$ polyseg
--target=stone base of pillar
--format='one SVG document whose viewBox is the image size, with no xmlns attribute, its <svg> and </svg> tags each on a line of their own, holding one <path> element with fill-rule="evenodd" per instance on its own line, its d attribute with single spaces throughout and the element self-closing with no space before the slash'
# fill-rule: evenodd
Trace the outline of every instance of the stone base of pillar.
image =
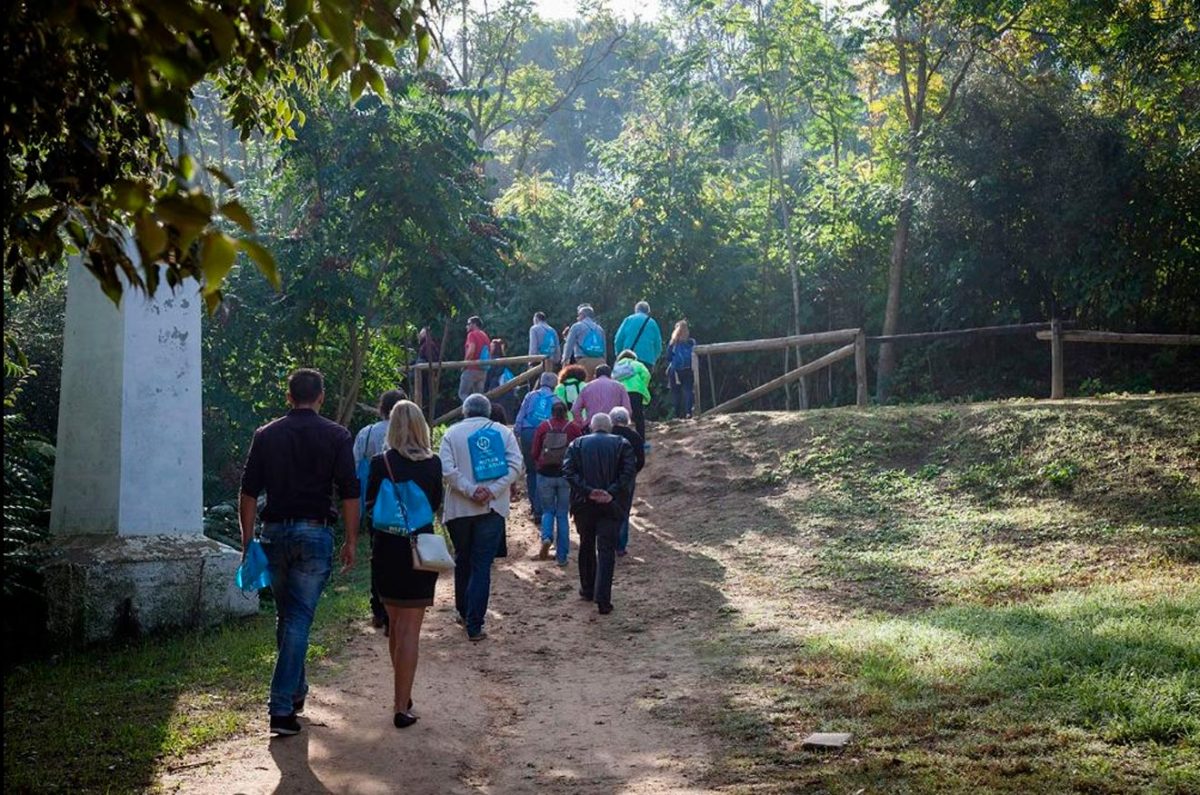
<svg viewBox="0 0 1200 795">
<path fill-rule="evenodd" d="M 120 636 L 135 636 L 160 629 L 210 625 L 228 617 L 255 614 L 258 610 L 258 594 L 246 594 L 236 587 L 233 577 L 242 557 L 237 550 L 201 535 L 163 535 L 108 537 L 85 535 L 63 535 L 52 541 L 54 555 L 44 568 L 49 635 L 62 644 L 79 645 Z"/>
</svg>

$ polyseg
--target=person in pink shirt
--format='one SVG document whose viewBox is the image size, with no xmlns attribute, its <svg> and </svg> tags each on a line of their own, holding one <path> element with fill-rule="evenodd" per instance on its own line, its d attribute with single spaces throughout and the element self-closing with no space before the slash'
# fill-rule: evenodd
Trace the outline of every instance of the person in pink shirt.
<svg viewBox="0 0 1200 795">
<path fill-rule="evenodd" d="M 596 414 L 609 412 L 614 408 L 620 406 L 631 412 L 631 406 L 627 390 L 622 384 L 611 378 L 611 368 L 605 364 L 596 366 L 595 379 L 585 385 L 574 403 L 572 410 L 576 422 L 582 424 L 587 422 Z"/>
</svg>

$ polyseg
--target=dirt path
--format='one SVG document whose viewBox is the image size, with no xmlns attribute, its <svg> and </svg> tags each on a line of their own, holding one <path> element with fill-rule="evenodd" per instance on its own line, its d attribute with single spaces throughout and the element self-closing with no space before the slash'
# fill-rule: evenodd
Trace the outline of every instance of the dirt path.
<svg viewBox="0 0 1200 795">
<path fill-rule="evenodd" d="M 676 719 L 684 706 L 703 695 L 704 681 L 693 642 L 711 614 L 713 593 L 697 567 L 704 565 L 668 535 L 636 515 L 630 555 L 619 561 L 614 592 L 615 613 L 603 618 L 577 597 L 578 577 L 573 554 L 569 568 L 532 560 L 537 532 L 525 517 L 510 522 L 510 557 L 495 566 L 487 641 L 472 645 L 452 622 L 452 591 L 448 577 L 439 584 L 437 601 L 426 620 L 413 710 L 422 718 L 414 728 L 400 732 L 391 726 L 391 672 L 383 637 L 366 627 L 336 660 L 313 673 L 304 733 L 268 742 L 265 733 L 219 744 L 164 775 L 160 784 L 169 792 L 238 793 L 584 793 L 689 793 L 706 791 L 701 784 L 712 759 L 702 733 Z M 640 499 L 638 511 L 648 511 L 650 502 Z"/>
</svg>

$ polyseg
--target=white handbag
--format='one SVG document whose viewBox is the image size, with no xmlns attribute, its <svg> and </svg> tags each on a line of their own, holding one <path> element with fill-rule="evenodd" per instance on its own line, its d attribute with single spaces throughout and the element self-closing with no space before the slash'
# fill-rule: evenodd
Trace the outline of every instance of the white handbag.
<svg viewBox="0 0 1200 795">
<path fill-rule="evenodd" d="M 410 536 L 412 551 L 413 570 L 441 573 L 454 571 L 455 562 L 449 551 L 445 540 L 439 533 L 420 533 Z"/>
</svg>

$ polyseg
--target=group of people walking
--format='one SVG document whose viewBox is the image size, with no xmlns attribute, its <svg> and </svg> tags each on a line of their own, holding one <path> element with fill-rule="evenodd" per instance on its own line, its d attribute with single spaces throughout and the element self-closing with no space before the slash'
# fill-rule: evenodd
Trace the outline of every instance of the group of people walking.
<svg viewBox="0 0 1200 795">
<path fill-rule="evenodd" d="M 452 544 L 456 620 L 472 643 L 484 640 L 493 561 L 507 554 L 507 528 L 517 484 L 522 478 L 542 543 L 536 558 L 569 565 L 571 516 L 578 534 L 579 595 L 604 615 L 613 612 L 612 588 L 617 557 L 626 553 L 636 477 L 646 457 L 644 407 L 649 402 L 650 369 L 663 351 L 660 333 L 644 302 L 621 325 L 614 340 L 620 352 L 610 366 L 606 338 L 589 305 L 579 307 L 577 320 L 561 338 L 538 312 L 530 332 L 530 348 L 562 369 L 545 373 L 521 403 L 512 429 L 495 419 L 496 409 L 486 395 L 489 371 L 465 369 L 460 386 L 463 420 L 447 428 L 435 453 L 425 414 L 398 389 L 379 396 L 379 418 L 352 438 L 346 428 L 319 415 L 325 394 L 323 376 L 310 368 L 294 371 L 287 384 L 288 414 L 255 431 L 242 477 L 239 515 L 244 549 L 249 547 L 258 521 L 276 607 L 276 661 L 267 704 L 272 735 L 297 734 L 307 693 L 305 658 L 317 601 L 333 569 L 333 529 L 340 509 L 346 533 L 339 555 L 344 572 L 354 565 L 361 521 L 371 529 L 371 604 L 375 626 L 385 628 L 394 673 L 393 724 L 400 729 L 416 723 L 412 697 L 424 611 L 432 605 L 439 571 L 420 565 L 420 537 L 434 534 L 438 515 Z M 480 361 L 487 337 L 478 318 L 470 319 L 465 358 Z M 686 323 L 679 323 L 667 351 L 683 350 L 690 369 L 691 352 Z M 690 390 L 691 376 L 671 358 L 667 372 Z M 379 521 L 381 506 L 402 511 L 403 522 Z M 678 413 L 686 417 L 691 405 L 685 400 Z"/>
</svg>

